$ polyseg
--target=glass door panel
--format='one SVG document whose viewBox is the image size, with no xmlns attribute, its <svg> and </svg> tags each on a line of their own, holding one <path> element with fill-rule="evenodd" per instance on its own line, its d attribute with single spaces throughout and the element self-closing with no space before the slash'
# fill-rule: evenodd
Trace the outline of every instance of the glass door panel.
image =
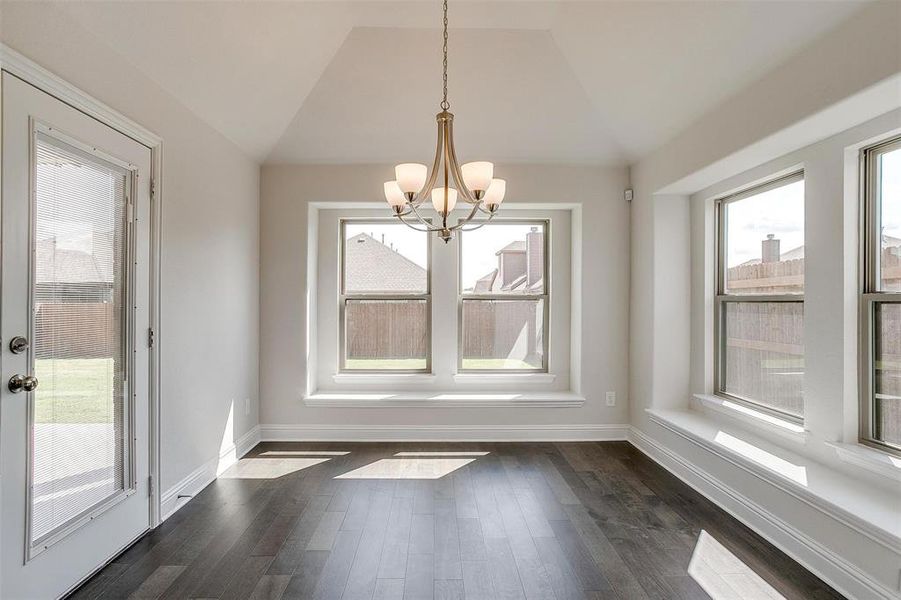
<svg viewBox="0 0 901 600">
<path fill-rule="evenodd" d="M 38 550 L 131 488 L 128 470 L 128 393 L 127 340 L 128 250 L 127 205 L 131 174 L 126 170 L 43 133 L 36 134 L 34 164 L 32 335 L 34 372 L 41 385 L 36 389 L 31 414 L 32 426 L 31 497 L 30 542 Z"/>
</svg>

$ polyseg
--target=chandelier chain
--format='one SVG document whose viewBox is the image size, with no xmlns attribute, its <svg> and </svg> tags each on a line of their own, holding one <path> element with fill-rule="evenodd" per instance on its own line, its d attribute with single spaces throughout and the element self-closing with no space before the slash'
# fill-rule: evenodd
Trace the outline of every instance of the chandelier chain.
<svg viewBox="0 0 901 600">
<path fill-rule="evenodd" d="M 450 106 L 447 98 L 448 96 L 448 77 L 447 73 L 448 59 L 448 18 L 447 14 L 448 8 L 448 0 L 444 0 L 443 3 L 443 99 L 440 105 L 443 110 L 447 111 Z"/>
</svg>

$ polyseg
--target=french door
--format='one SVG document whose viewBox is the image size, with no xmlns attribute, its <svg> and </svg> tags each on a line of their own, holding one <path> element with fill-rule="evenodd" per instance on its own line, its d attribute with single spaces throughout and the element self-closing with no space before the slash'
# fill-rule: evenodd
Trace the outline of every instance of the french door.
<svg viewBox="0 0 901 600">
<path fill-rule="evenodd" d="M 2 72 L 2 170 L 0 338 L 0 599 L 51 599 L 65 594 L 150 527 L 149 462 L 149 277 L 150 243 L 149 230 L 151 149 L 10 74 Z"/>
</svg>

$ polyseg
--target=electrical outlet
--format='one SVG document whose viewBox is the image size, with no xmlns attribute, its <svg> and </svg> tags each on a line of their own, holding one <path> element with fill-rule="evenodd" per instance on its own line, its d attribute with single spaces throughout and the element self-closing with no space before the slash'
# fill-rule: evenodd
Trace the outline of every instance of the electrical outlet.
<svg viewBox="0 0 901 600">
<path fill-rule="evenodd" d="M 616 405 L 616 393 L 613 391 L 608 391 L 606 394 L 606 405 L 610 407 L 612 407 Z"/>
<path fill-rule="evenodd" d="M 249 398 L 245 398 L 244 406 L 245 408 L 245 416 L 249 416 L 250 414 L 250 400 Z"/>
</svg>

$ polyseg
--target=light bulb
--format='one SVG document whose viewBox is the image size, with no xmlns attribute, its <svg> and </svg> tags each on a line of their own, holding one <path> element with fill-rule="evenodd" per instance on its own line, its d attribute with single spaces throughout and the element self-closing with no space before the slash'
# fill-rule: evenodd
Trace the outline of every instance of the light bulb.
<svg viewBox="0 0 901 600">
<path fill-rule="evenodd" d="M 422 189 L 426 181 L 428 170 L 426 165 L 415 163 L 404 163 L 396 166 L 395 171 L 397 183 L 402 192 L 416 194 Z"/>
<path fill-rule="evenodd" d="M 484 161 L 472 162 L 464 164 L 461 169 L 464 182 L 467 188 L 473 192 L 483 192 L 487 190 L 492 180 L 494 167 L 493 163 Z"/>
<path fill-rule="evenodd" d="M 406 198 L 398 185 L 397 181 L 389 181 L 384 183 L 384 191 L 387 202 L 392 207 L 401 207 L 405 205 L 407 201 Z"/>
<path fill-rule="evenodd" d="M 503 202 L 506 190 L 506 181 L 503 179 L 492 179 L 483 199 L 483 203 L 487 206 L 494 206 L 496 207 Z"/>
<path fill-rule="evenodd" d="M 435 210 L 442 216 L 446 214 L 444 210 L 445 196 L 445 189 L 447 189 L 447 213 L 450 213 L 454 209 L 457 199 L 457 190 L 452 188 L 434 188 L 431 192 L 432 203 Z"/>
</svg>

